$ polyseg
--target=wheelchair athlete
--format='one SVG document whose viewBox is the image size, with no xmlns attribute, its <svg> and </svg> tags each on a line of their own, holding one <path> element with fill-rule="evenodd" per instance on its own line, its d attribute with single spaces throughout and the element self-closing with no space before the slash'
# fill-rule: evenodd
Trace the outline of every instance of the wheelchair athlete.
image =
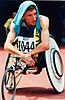
<svg viewBox="0 0 65 100">
<path fill-rule="evenodd" d="M 39 74 L 42 70 L 43 63 L 44 51 L 49 49 L 49 20 L 46 16 L 40 15 L 39 14 L 38 8 L 36 4 L 34 2 L 30 1 L 24 1 L 20 6 L 16 15 L 11 24 L 10 31 L 7 37 L 4 47 L 5 50 L 10 53 L 14 55 L 17 55 L 20 59 L 20 60 L 25 62 L 27 64 L 27 68 L 32 68 L 32 66 L 35 70 L 36 71 L 32 74 Z M 17 37 L 20 36 L 22 37 L 22 40 L 20 41 L 18 40 L 19 42 L 18 47 L 19 45 L 19 50 L 12 45 L 12 44 L 16 37 Z M 31 40 L 26 42 L 25 41 L 25 40 Z M 26 73 L 26 69 L 25 71 L 22 73 Z M 32 38 L 34 39 L 31 39 Z M 40 59 L 41 58 L 43 59 Z"/>
</svg>

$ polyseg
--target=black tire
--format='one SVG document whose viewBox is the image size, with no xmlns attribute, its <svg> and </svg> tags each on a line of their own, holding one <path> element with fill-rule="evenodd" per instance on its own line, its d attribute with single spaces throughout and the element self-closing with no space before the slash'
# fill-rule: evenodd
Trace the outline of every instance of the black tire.
<svg viewBox="0 0 65 100">
<path fill-rule="evenodd" d="M 7 82 L 9 78 L 9 76 L 6 82 L 6 74 L 10 72 L 11 70 L 11 68 L 7 68 L 9 69 L 5 70 L 2 80 L 1 88 L 2 98 L 3 100 L 7 100 L 5 97 L 5 93 L 4 89 L 6 89 L 6 86 Z M 16 86 L 15 88 L 15 76 L 14 79 L 14 87 L 11 89 L 7 89 L 7 90 L 11 92 L 11 91 L 15 90 Z M 14 72 L 12 72 L 13 77 L 14 76 Z"/>
<path fill-rule="evenodd" d="M 5 71 L 6 70 L 8 65 L 9 59 L 11 55 L 9 52 L 7 59 L 5 67 Z"/>
</svg>

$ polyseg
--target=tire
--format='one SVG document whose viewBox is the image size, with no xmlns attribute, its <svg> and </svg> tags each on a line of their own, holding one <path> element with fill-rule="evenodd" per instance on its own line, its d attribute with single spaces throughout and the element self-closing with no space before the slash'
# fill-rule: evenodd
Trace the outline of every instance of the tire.
<svg viewBox="0 0 65 100">
<path fill-rule="evenodd" d="M 47 74 L 50 82 L 52 86 L 56 93 L 60 93 L 63 92 L 64 88 L 64 76 L 63 63 L 61 54 L 58 46 L 55 40 L 51 37 L 50 38 L 50 49 L 46 51 L 45 50 L 46 64 L 47 64 L 46 69 Z M 57 59 L 58 59 L 58 60 L 57 61 Z M 60 69 L 60 70 L 59 71 L 59 69 Z"/>
<path fill-rule="evenodd" d="M 9 67 L 7 70 L 5 70 L 2 80 L 1 88 L 2 98 L 4 100 L 8 100 L 4 97 L 8 97 L 5 95 L 5 90 L 11 91 L 10 92 L 14 90 L 15 93 L 16 92 L 15 89 L 16 91 L 15 87 L 16 89 L 15 81 L 14 72 L 12 72 L 14 84 L 13 88 L 6 88 L 7 82 L 8 84 L 9 77 L 8 75 L 8 79 L 6 79 L 6 75 L 12 71 L 11 70 Z M 12 94 L 14 95 L 16 93 Z M 11 74 L 9 74 L 9 75 L 10 75 Z"/>
</svg>

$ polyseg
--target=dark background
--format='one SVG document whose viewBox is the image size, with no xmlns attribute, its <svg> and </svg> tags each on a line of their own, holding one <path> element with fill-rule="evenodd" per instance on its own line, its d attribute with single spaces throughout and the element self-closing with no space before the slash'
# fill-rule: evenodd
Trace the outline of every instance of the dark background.
<svg viewBox="0 0 65 100">
<path fill-rule="evenodd" d="M 56 40 L 58 44 L 62 44 L 63 43 L 64 45 L 65 41 L 65 1 L 41 1 L 37 0 L 39 1 L 33 0 L 37 5 L 39 9 L 40 14 L 44 15 L 48 17 L 49 17 L 50 25 L 49 29 L 51 34 L 54 35 Z M 22 0 L 0 0 L 0 46 L 3 46 L 6 39 L 6 36 L 4 27 L 4 23 L 5 23 L 7 19 L 11 17 L 13 11 L 16 11 L 16 13 L 18 9 L 20 4 L 24 1 Z"/>
</svg>

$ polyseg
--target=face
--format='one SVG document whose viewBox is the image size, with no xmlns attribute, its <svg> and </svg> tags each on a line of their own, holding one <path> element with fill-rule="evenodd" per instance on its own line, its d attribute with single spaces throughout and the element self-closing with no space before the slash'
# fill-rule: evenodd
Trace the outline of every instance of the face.
<svg viewBox="0 0 65 100">
<path fill-rule="evenodd" d="M 29 25 L 35 26 L 36 24 L 36 17 L 37 19 L 36 13 L 36 9 L 31 10 L 33 11 L 28 10 L 24 15 L 23 18 L 25 21 L 27 26 L 31 26 Z"/>
</svg>

